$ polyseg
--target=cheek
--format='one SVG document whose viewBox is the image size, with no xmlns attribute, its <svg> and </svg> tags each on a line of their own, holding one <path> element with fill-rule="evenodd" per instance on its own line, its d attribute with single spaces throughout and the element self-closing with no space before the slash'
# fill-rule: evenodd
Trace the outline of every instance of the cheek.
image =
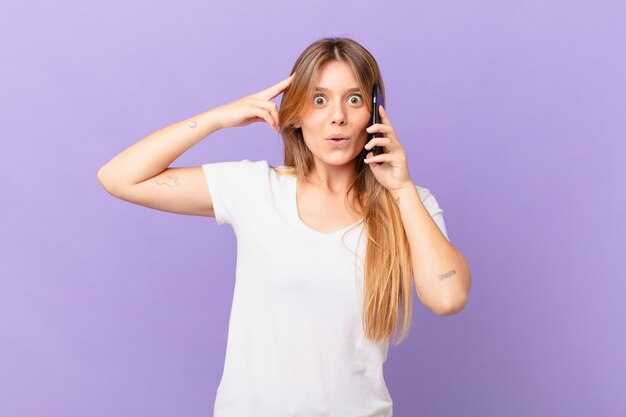
<svg viewBox="0 0 626 417">
<path fill-rule="evenodd" d="M 314 112 L 307 112 L 299 117 L 303 129 L 306 129 L 308 130 L 313 129 L 316 123 L 316 116 Z"/>
<path fill-rule="evenodd" d="M 361 119 L 361 122 L 359 126 L 359 129 L 362 135 L 365 137 L 369 134 L 368 133 L 365 129 L 371 125 L 371 119 L 368 114 Z"/>
<path fill-rule="evenodd" d="M 322 112 L 316 112 L 318 113 L 314 113 L 308 117 L 306 122 L 309 129 L 315 131 L 315 130 L 319 130 L 322 126 L 325 120 L 324 115 L 320 113 Z"/>
<path fill-rule="evenodd" d="M 365 108 L 365 109 L 361 115 L 364 126 L 367 127 L 371 124 L 371 120 L 372 116 L 370 111 Z"/>
</svg>

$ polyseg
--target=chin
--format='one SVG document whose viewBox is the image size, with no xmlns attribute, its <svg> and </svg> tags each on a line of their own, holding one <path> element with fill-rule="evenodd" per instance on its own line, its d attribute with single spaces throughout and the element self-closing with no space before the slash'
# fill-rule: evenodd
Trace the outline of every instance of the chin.
<svg viewBox="0 0 626 417">
<path fill-rule="evenodd" d="M 354 163 L 359 154 L 355 155 L 346 153 L 342 155 L 337 155 L 327 158 L 321 160 L 328 165 L 340 166 L 348 164 Z"/>
</svg>

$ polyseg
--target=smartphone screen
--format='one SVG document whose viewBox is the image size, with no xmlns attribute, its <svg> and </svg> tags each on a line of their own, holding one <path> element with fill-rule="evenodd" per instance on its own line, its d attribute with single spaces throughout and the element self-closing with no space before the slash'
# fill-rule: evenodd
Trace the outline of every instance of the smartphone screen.
<svg viewBox="0 0 626 417">
<path fill-rule="evenodd" d="M 384 97 L 377 84 L 374 84 L 373 88 L 372 97 L 372 108 L 371 125 L 375 124 L 380 123 L 380 116 L 378 106 L 383 105 L 384 107 Z M 383 153 L 383 148 L 380 146 L 375 146 L 371 149 L 374 155 L 378 155 Z M 370 140 L 375 137 L 384 137 L 384 134 L 377 132 L 370 135 Z"/>
</svg>

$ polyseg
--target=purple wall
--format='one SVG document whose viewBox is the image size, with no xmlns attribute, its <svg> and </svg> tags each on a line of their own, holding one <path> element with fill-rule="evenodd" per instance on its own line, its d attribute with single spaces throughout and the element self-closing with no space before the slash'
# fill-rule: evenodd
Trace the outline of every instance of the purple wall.
<svg viewBox="0 0 626 417">
<path fill-rule="evenodd" d="M 1 24 L 0 109 L 1 134 L 0 261 L 0 417 L 210 416 L 222 370 L 234 279 L 236 241 L 230 226 L 217 227 L 213 218 L 183 216 L 152 210 L 110 197 L 97 181 L 96 171 L 117 153 L 161 127 L 268 87 L 286 77 L 301 50 L 321 36 L 352 36 L 375 55 L 385 78 L 389 116 L 406 150 L 414 182 L 432 189 L 443 209 L 450 240 L 467 256 L 474 282 L 468 305 L 460 315 L 438 318 L 415 300 L 413 325 L 408 341 L 390 349 L 385 371 L 396 417 L 503 416 L 626 416 L 626 276 L 622 263 L 626 254 L 626 54 L 625 3 L 616 1 L 441 1 L 397 4 L 365 1 L 275 2 L 67 2 L 52 3 L 4 5 Z M 246 159 L 282 163 L 282 142 L 264 123 L 219 131 L 183 155 L 173 166 Z"/>
</svg>

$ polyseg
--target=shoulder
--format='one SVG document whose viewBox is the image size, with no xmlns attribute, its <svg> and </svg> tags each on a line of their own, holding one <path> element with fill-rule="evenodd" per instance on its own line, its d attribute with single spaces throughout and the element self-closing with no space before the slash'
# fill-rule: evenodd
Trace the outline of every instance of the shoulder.
<svg viewBox="0 0 626 417">
<path fill-rule="evenodd" d="M 273 172 L 279 175 L 296 176 L 295 167 L 291 166 L 277 165 L 273 165 L 269 164 L 267 160 L 259 160 L 253 161 L 246 159 L 238 161 L 230 162 L 225 163 L 231 165 L 233 169 L 238 169 L 243 172 L 265 173 L 269 173 Z"/>
<path fill-rule="evenodd" d="M 286 166 L 282 165 L 276 166 L 269 165 L 270 168 L 279 175 L 292 176 L 296 176 L 296 172 L 295 167 L 291 166 Z"/>
<path fill-rule="evenodd" d="M 228 161 L 207 163 L 203 164 L 203 169 L 206 177 L 210 184 L 218 182 L 223 182 L 228 185 L 245 184 L 249 184 L 256 181 L 263 181 L 263 178 L 268 178 L 270 169 L 266 160 L 253 161 L 246 159 L 237 161 Z"/>
<path fill-rule="evenodd" d="M 414 184 L 418 192 L 418 194 L 422 200 L 432 195 L 430 189 L 416 184 Z"/>
<path fill-rule="evenodd" d="M 206 163 L 202 165 L 211 169 L 218 169 L 234 173 L 239 172 L 255 171 L 268 170 L 270 165 L 264 160 L 253 161 L 246 159 L 242 159 L 244 160 Z"/>
<path fill-rule="evenodd" d="M 221 178 L 230 182 L 242 182 L 249 183 L 257 180 L 263 182 L 272 181 L 272 178 L 277 178 L 273 175 L 286 176 L 296 176 L 295 167 L 278 165 L 278 166 L 271 165 L 265 160 L 254 160 L 244 159 L 237 161 L 216 162 L 203 164 L 205 175 L 210 179 L 217 178 Z"/>
<path fill-rule="evenodd" d="M 433 215 L 443 212 L 437 200 L 429 188 L 423 187 L 415 184 L 419 196 L 422 202 L 432 216 Z"/>
</svg>

